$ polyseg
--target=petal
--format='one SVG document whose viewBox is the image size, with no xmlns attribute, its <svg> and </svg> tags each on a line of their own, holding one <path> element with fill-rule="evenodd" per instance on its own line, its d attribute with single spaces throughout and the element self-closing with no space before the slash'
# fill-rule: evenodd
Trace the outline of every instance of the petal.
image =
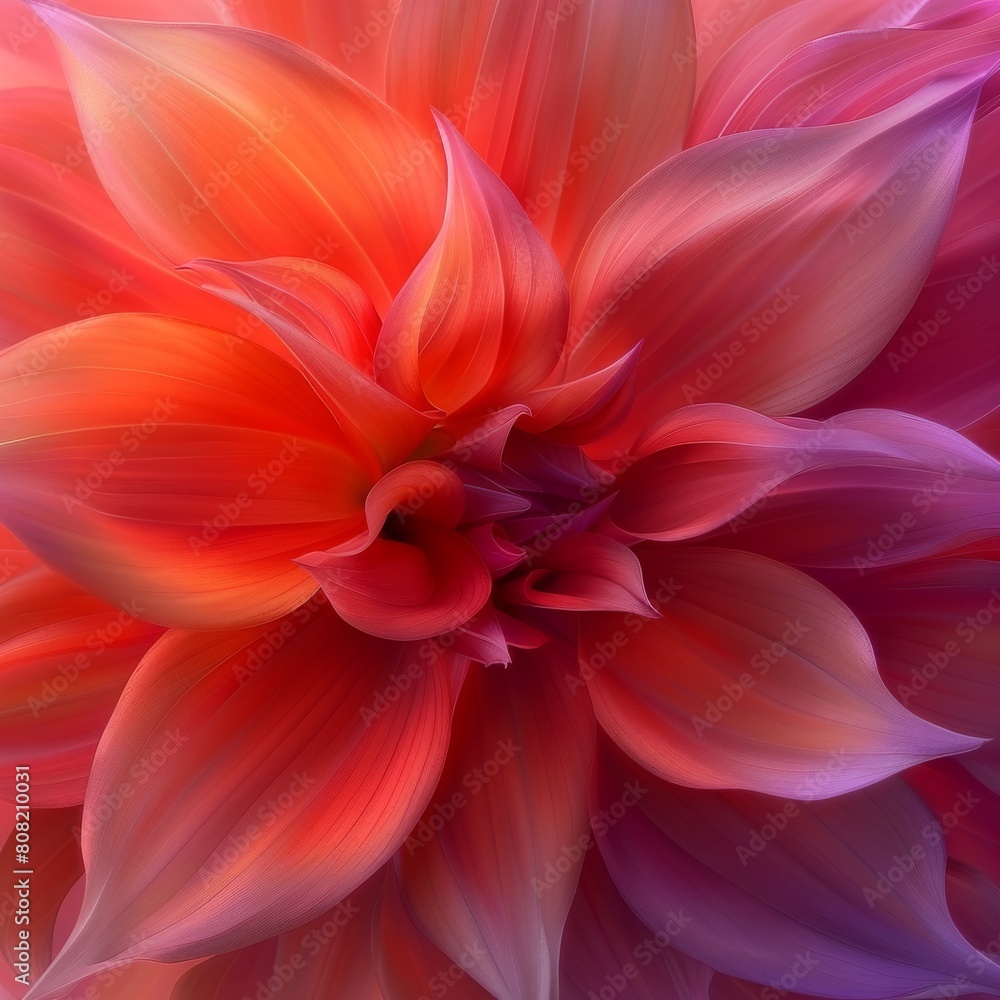
<svg viewBox="0 0 1000 1000">
<path fill-rule="evenodd" d="M 983 560 L 945 558 L 923 561 L 856 578 L 837 587 L 838 594 L 854 609 L 872 640 L 883 678 L 904 706 L 940 726 L 981 737 L 1000 738 L 1000 594 L 1000 564 Z"/>
<path fill-rule="evenodd" d="M 605 366 L 645 340 L 637 381 L 637 402 L 626 428 L 635 432 L 685 403 L 720 400 L 771 413 L 791 413 L 827 396 L 853 377 L 878 353 L 911 306 L 932 263 L 954 194 L 980 83 L 953 82 L 933 86 L 888 111 L 860 121 L 818 129 L 784 129 L 728 136 L 685 151 L 646 176 L 609 210 L 590 238 L 571 282 L 570 377 Z"/>
<path fill-rule="evenodd" d="M 158 250 L 177 264 L 198 257 L 243 260 L 285 255 L 326 259 L 364 286 L 379 308 L 385 307 L 431 241 L 441 213 L 434 150 L 424 151 L 417 133 L 369 93 L 293 44 L 255 32 L 211 25 L 165 25 L 78 16 L 52 0 L 37 0 L 34 7 L 62 42 L 66 69 L 84 128 L 103 138 L 91 146 L 95 164 L 106 188 L 129 222 Z"/>
<path fill-rule="evenodd" d="M 358 532 L 364 495 L 379 469 L 372 456 L 353 457 L 330 413 L 292 365 L 260 347 L 206 328 L 151 316 L 122 315 L 96 318 L 27 340 L 0 355 L 0 377 L 3 381 L 0 518 L 39 555 L 87 589 L 114 604 L 134 600 L 143 607 L 143 617 L 156 623 L 212 627 L 267 621 L 298 606 L 317 589 L 314 581 L 290 560 L 299 554 L 340 541 Z"/>
<path fill-rule="evenodd" d="M 234 310 L 191 285 L 159 260 L 128 226 L 95 178 L 68 94 L 53 90 L 35 89 L 0 93 L 0 235 L 0 348 L 35 334 L 73 321 L 111 311 L 159 311 L 231 330 L 240 322 Z"/>
<path fill-rule="evenodd" d="M 513 603 L 575 611 L 620 611 L 643 615 L 655 614 L 645 593 L 641 565 L 628 547 L 605 536 L 589 533 L 559 538 L 538 558 L 529 552 L 528 565 L 535 565 L 539 568 L 526 576 L 518 578 L 504 590 L 504 595 Z"/>
<path fill-rule="evenodd" d="M 639 438 L 622 475 L 616 481 L 610 515 L 616 526 L 635 535 L 665 541 L 689 539 L 727 525 L 726 535 L 738 534 L 779 496 L 800 497 L 805 490 L 799 483 L 825 482 L 855 489 L 854 531 L 884 530 L 875 516 L 862 516 L 865 490 L 877 497 L 876 475 L 896 476 L 900 490 L 918 490 L 941 474 L 964 473 L 981 493 L 983 525 L 994 524 L 991 482 L 1000 478 L 1000 467 L 958 434 L 905 414 L 873 410 L 839 414 L 823 422 L 794 419 L 778 420 L 725 404 L 699 404 L 681 409 L 654 425 Z M 899 537 L 899 556 L 928 538 Z M 892 512 L 898 513 L 904 500 L 891 497 Z M 829 521 L 835 514 L 834 503 L 822 515 Z M 936 525 L 943 535 L 946 526 Z"/>
<path fill-rule="evenodd" d="M 163 629 L 141 621 L 142 607 L 134 600 L 116 608 L 84 592 L 74 584 L 41 565 L 0 585 L 0 678 L 2 682 L 0 705 L 0 760 L 4 765 L 3 797 L 13 799 L 14 766 L 28 760 L 32 770 L 32 804 L 46 809 L 82 803 L 95 749 L 128 678 Z"/>
<path fill-rule="evenodd" d="M 996 403 L 1000 371 L 993 321 L 1000 306 L 1000 212 L 1000 166 L 993 152 L 1000 143 L 1000 109 L 975 121 L 956 202 L 933 267 L 920 294 L 904 321 L 876 359 L 843 389 L 821 405 L 819 416 L 863 405 L 902 409 L 954 427 L 965 426 L 989 413 Z"/>
<path fill-rule="evenodd" d="M 105 735 L 88 790 L 82 835 L 88 885 L 81 918 L 67 945 L 33 989 L 32 1000 L 58 996 L 67 985 L 130 958 L 179 961 L 240 948 L 316 918 L 373 874 L 399 846 L 431 795 L 445 757 L 453 702 L 450 661 L 439 656 L 431 671 L 414 656 L 404 691 L 397 679 L 407 672 L 408 648 L 355 633 L 318 601 L 271 626 L 233 633 L 169 633 L 149 654 L 127 689 Z M 372 698 L 394 684 L 396 697 L 372 711 Z"/>
<path fill-rule="evenodd" d="M 670 947 L 667 933 L 653 935 L 620 896 L 599 851 L 590 850 L 584 862 L 581 879 L 566 926 L 561 957 L 560 1000 L 591 1000 L 600 990 L 625 1000 L 653 1000 L 663 996 L 675 1000 L 709 1000 L 709 984 L 714 975 L 711 968 Z"/>
<path fill-rule="evenodd" d="M 409 1000 L 447 993 L 451 1000 L 493 1000 L 492 996 L 468 973 L 469 965 L 481 950 L 474 944 L 456 960 L 452 960 L 425 936 L 413 922 L 404 905 L 395 873 L 390 871 L 377 910 L 373 932 L 373 942 L 379 982 L 385 1000 Z"/>
<path fill-rule="evenodd" d="M 361 446 L 375 449 L 385 469 L 404 459 L 418 446 L 432 426 L 430 421 L 373 382 L 373 350 L 381 323 L 368 295 L 346 275 L 315 260 L 280 258 L 242 264 L 199 260 L 188 266 L 206 277 L 206 285 L 267 323 L 283 341 L 318 394 L 322 397 L 342 428 Z M 230 279 L 239 289 L 233 292 L 212 284 L 215 274 Z"/>
<path fill-rule="evenodd" d="M 403 4 L 396 15 L 387 56 L 387 91 L 390 102 L 431 135 L 430 108 L 440 109 L 518 198 L 564 262 L 570 262 L 603 211 L 636 180 L 678 149 L 692 99 L 694 66 L 676 66 L 669 57 L 692 32 L 688 0 L 630 0 L 590 4 L 541 0 L 509 3 L 498 0 L 427 0 Z"/>
<path fill-rule="evenodd" d="M 569 667 L 568 653 L 552 643 L 538 651 L 518 651 L 510 667 L 471 670 L 457 705 L 451 753 L 435 798 L 397 856 L 404 900 L 417 925 L 434 944 L 500 1000 L 540 1000 L 556 995 L 559 944 L 579 873 L 579 845 L 589 840 L 589 823 L 585 807 L 586 781 L 592 757 L 594 728 L 586 698 L 572 698 L 557 671 Z"/>
<path fill-rule="evenodd" d="M 30 868 L 29 952 L 30 980 L 36 980 L 51 960 L 57 916 L 66 896 L 81 877 L 84 871 L 79 842 L 81 811 L 78 807 L 57 809 L 30 808 L 28 821 L 29 827 L 30 866 L 19 863 L 14 849 L 18 844 L 13 830 L 0 852 L 0 858 L 7 873 Z M 8 905 L 0 908 L 0 944 L 5 960 L 11 965 L 21 960 L 14 950 L 23 941 L 20 932 L 26 923 L 21 910 L 21 921 L 17 920 L 18 908 Z M 35 777 L 33 765 L 31 777 Z"/>
<path fill-rule="evenodd" d="M 216 956 L 190 970 L 178 984 L 169 1000 L 235 1000 L 239 997 L 254 997 L 258 992 L 268 997 L 280 995 L 283 1000 L 314 1000 L 321 997 L 348 996 L 355 1000 L 384 1000 L 376 981 L 371 943 L 371 929 L 374 906 L 386 872 L 381 868 L 351 895 L 307 924 L 236 952 Z"/>
<path fill-rule="evenodd" d="M 827 797 L 868 785 L 924 759 L 973 748 L 978 742 L 933 726 L 904 710 L 880 681 L 872 648 L 859 622 L 840 600 L 805 574 L 751 554 L 719 550 L 643 545 L 636 551 L 646 570 L 647 592 L 670 595 L 659 620 L 649 621 L 632 616 L 592 615 L 582 621 L 580 640 L 580 673 L 589 685 L 598 721 L 617 743 L 645 767 L 667 780 L 699 788 L 737 787 L 801 798 Z"/>
<path fill-rule="evenodd" d="M 642 772 L 621 755 L 610 751 L 602 755 L 593 799 L 606 806 L 628 781 L 646 792 L 597 842 L 620 891 L 650 929 L 674 928 L 673 945 L 723 972 L 780 988 L 839 998 L 870 998 L 916 994 L 953 983 L 956 972 L 968 972 L 967 960 L 980 957 L 951 921 L 945 897 L 945 853 L 940 841 L 923 832 L 936 829 L 931 812 L 899 778 L 825 802 L 795 802 L 738 792 L 707 792 L 677 787 Z M 986 961 L 982 970 L 969 976 L 969 986 L 995 993 L 1000 986 L 1000 965 Z"/>
<path fill-rule="evenodd" d="M 270 0 L 222 0 L 243 25 L 286 38 L 321 56 L 379 96 L 383 95 L 385 83 L 385 54 L 395 15 L 403 0 L 387 0 L 383 4 L 373 6 L 372 0 L 339 0 L 334 5 L 322 0 L 298 0 L 294 3 L 277 4 Z"/>
<path fill-rule="evenodd" d="M 778 560 L 806 566 L 840 568 L 862 574 L 877 568 L 910 561 L 994 536 L 1000 509 L 1000 464 L 959 434 L 921 419 L 887 411 L 869 410 L 840 415 L 787 454 L 787 463 L 806 470 L 781 486 L 767 481 L 760 484 L 757 501 L 713 540 L 761 552 Z M 869 459 L 849 466 L 808 468 L 812 456 L 822 452 L 832 427 L 836 434 L 862 429 L 876 437 Z"/>
<path fill-rule="evenodd" d="M 535 387 L 557 366 L 569 310 L 567 288 L 560 264 L 511 194 L 475 154 L 446 119 L 437 116 L 448 164 L 448 198 L 440 234 L 389 310 L 376 348 L 375 365 L 378 381 L 415 407 L 432 407 L 450 413 L 475 403 L 480 409 L 510 404 Z"/>
<path fill-rule="evenodd" d="M 935 22 L 923 28 L 874 28 L 816 37 L 796 9 L 790 8 L 760 26 L 727 53 L 700 96 L 685 141 L 690 146 L 724 134 L 792 125 L 814 126 L 856 120 L 886 109 L 939 78 L 991 72 L 1000 54 L 1000 18 L 993 17 L 972 25 Z"/>
</svg>

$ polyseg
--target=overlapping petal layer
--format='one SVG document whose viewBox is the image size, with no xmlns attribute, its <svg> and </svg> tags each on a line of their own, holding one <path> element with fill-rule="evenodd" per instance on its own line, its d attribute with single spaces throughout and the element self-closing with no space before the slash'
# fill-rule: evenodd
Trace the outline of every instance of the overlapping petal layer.
<svg viewBox="0 0 1000 1000">
<path fill-rule="evenodd" d="M 409 676 L 407 688 L 387 703 L 383 691 L 410 668 L 407 647 L 364 636 L 342 623 L 320 599 L 267 627 L 224 633 L 171 632 L 155 646 L 129 684 L 106 731 L 88 788 L 81 832 L 88 887 L 79 922 L 65 948 L 34 987 L 32 997 L 56 997 L 75 981 L 128 959 L 184 960 L 239 948 L 311 920 L 352 891 L 381 866 L 406 837 L 432 793 L 447 750 L 453 698 L 460 677 L 450 656 L 442 654 L 431 671 Z"/>
</svg>

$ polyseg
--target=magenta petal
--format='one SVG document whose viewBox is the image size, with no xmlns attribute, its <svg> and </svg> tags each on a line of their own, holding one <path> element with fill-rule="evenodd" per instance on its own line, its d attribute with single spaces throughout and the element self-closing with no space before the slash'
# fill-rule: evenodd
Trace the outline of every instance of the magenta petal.
<svg viewBox="0 0 1000 1000">
<path fill-rule="evenodd" d="M 673 928 L 672 945 L 728 974 L 781 988 L 838 998 L 879 998 L 947 988 L 959 973 L 967 975 L 966 990 L 1000 991 L 1000 965 L 983 958 L 979 971 L 970 970 L 983 957 L 961 934 L 949 916 L 945 893 L 945 854 L 933 815 L 916 794 L 897 778 L 831 801 L 799 802 L 735 792 L 703 792 L 671 785 L 646 774 L 617 752 L 603 752 L 591 808 L 610 805 L 631 789 L 637 802 L 597 839 L 618 888 L 650 929 Z"/>
</svg>

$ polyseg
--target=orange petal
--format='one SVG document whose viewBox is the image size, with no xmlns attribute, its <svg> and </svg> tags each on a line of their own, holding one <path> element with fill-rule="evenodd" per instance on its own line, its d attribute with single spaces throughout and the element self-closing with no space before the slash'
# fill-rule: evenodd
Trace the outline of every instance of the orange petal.
<svg viewBox="0 0 1000 1000">
<path fill-rule="evenodd" d="M 448 163 L 448 196 L 444 220 L 439 236 L 387 313 L 375 354 L 376 378 L 413 406 L 431 406 L 449 413 L 474 404 L 481 409 L 512 403 L 535 387 L 555 368 L 561 352 L 569 308 L 567 285 L 558 261 L 510 193 L 445 119 L 437 116 Z"/>
<path fill-rule="evenodd" d="M 386 64 L 389 101 L 432 137 L 430 110 L 435 107 L 450 120 L 518 198 L 564 262 L 570 262 L 603 211 L 638 178 L 678 150 L 693 96 L 694 60 L 678 66 L 670 56 L 682 48 L 693 30 L 689 0 L 620 0 L 598 3 L 545 0 L 425 0 L 402 4 L 393 27 Z"/>
<path fill-rule="evenodd" d="M 52 0 L 38 0 L 34 7 L 63 43 L 66 69 L 84 127 L 102 138 L 91 145 L 95 163 L 107 190 L 139 234 L 177 264 L 198 257 L 242 260 L 284 255 L 325 259 L 359 282 L 383 309 L 431 242 L 440 217 L 442 189 L 436 167 L 438 156 L 401 118 L 358 85 L 294 45 L 268 35 L 219 26 L 169 25 L 78 16 Z"/>
<path fill-rule="evenodd" d="M 453 703 L 452 661 L 417 659 L 417 651 L 352 631 L 324 603 L 313 602 L 270 627 L 222 633 L 171 632 L 153 648 L 132 680 L 110 724 L 89 785 L 81 835 L 88 883 L 80 919 L 65 948 L 35 985 L 33 997 L 59 997 L 68 985 L 127 960 L 182 961 L 242 948 L 312 920 L 352 892 L 388 860 L 424 810 L 445 760 Z M 406 673 L 405 689 L 394 679 Z"/>
<path fill-rule="evenodd" d="M 46 89 L 0 91 L 0 348 L 65 323 L 109 312 L 158 311 L 231 330 L 237 330 L 241 313 L 186 281 L 152 252 L 128 226 L 96 179 L 68 94 Z"/>
<path fill-rule="evenodd" d="M 265 349 L 210 329 L 156 317 L 125 314 L 96 318 L 29 339 L 0 355 L 4 400 L 0 413 L 0 518 L 43 559 L 111 604 L 137 600 L 146 619 L 165 624 L 217 627 L 266 621 L 299 605 L 316 590 L 315 582 L 291 561 L 297 555 L 346 540 L 363 526 L 363 498 L 381 470 L 373 455 L 352 455 L 333 417 L 296 369 Z"/>
</svg>

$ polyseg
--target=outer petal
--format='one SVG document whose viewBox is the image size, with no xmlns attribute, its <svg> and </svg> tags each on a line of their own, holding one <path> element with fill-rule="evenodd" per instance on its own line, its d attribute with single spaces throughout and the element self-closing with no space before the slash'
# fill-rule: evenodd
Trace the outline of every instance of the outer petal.
<svg viewBox="0 0 1000 1000">
<path fill-rule="evenodd" d="M 508 405 L 536 386 L 555 368 L 561 353 L 569 309 L 566 281 L 556 258 L 513 197 L 444 118 L 437 117 L 448 161 L 449 193 L 441 233 L 388 312 L 375 353 L 376 377 L 396 394 L 419 408 L 430 406 L 449 413 L 475 403 L 480 408 Z"/>
<path fill-rule="evenodd" d="M 358 530 L 364 495 L 379 469 L 372 456 L 352 457 L 332 416 L 294 367 L 264 349 L 208 329 L 157 317 L 127 315 L 97 318 L 30 339 L 0 355 L 0 377 L 3 381 L 0 516 L 34 551 L 89 590 L 113 603 L 136 600 L 145 618 L 160 623 L 215 627 L 266 621 L 303 603 L 317 588 L 307 573 L 290 562 L 298 554 L 341 541 Z"/>
<path fill-rule="evenodd" d="M 217 26 L 169 25 L 79 17 L 50 0 L 38 0 L 35 8 L 64 44 L 66 69 L 85 130 L 96 129 L 102 140 L 91 149 L 104 184 L 126 217 L 151 244 L 176 263 L 203 256 L 225 259 L 260 259 L 277 255 L 321 256 L 356 279 L 383 308 L 429 245 L 440 215 L 440 187 L 433 164 L 436 151 L 424 152 L 419 137 L 402 119 L 353 82 L 295 46 L 264 34 Z"/>
<path fill-rule="evenodd" d="M 979 954 L 951 922 L 945 897 L 945 853 L 940 841 L 923 833 L 937 828 L 932 813 L 900 779 L 829 801 L 801 803 L 736 792 L 701 792 L 672 785 L 636 771 L 623 757 L 610 752 L 603 756 L 593 804 L 610 802 L 625 781 L 638 780 L 650 790 L 598 841 L 618 888 L 650 929 L 675 926 L 674 946 L 728 974 L 785 989 L 838 998 L 868 998 L 907 995 L 949 987 Z M 1000 965 L 987 960 L 959 992 L 1000 990 Z"/>
<path fill-rule="evenodd" d="M 170 1000 L 236 1000 L 240 997 L 253 997 L 258 993 L 268 998 L 280 996 L 284 1000 L 314 1000 L 318 998 L 343 996 L 358 1000 L 384 1000 L 376 981 L 371 943 L 373 908 L 386 873 L 381 869 L 351 895 L 309 923 L 273 938 L 234 952 L 216 956 L 190 970 L 173 991 Z"/>
<path fill-rule="evenodd" d="M 598 722 L 638 762 L 665 779 L 700 788 L 738 787 L 808 799 L 835 795 L 876 782 L 921 760 L 973 748 L 977 742 L 926 723 L 902 709 L 879 679 L 872 648 L 858 620 L 832 593 L 802 573 L 750 554 L 708 549 L 675 549 L 647 544 L 636 551 L 646 570 L 647 590 L 669 593 L 659 621 L 645 621 L 634 616 L 592 615 L 583 620 L 580 641 L 581 675 L 588 681 Z"/>
<path fill-rule="evenodd" d="M 739 403 L 764 412 L 794 412 L 834 392 L 879 352 L 916 297 L 933 259 L 955 191 L 980 83 L 936 84 L 879 116 L 822 129 L 783 129 L 726 137 L 687 150 L 645 177 L 611 208 L 590 238 L 573 277 L 570 376 L 605 366 L 645 339 L 637 380 L 638 399 L 627 427 L 640 429 L 682 404 L 718 400 Z"/>
<path fill-rule="evenodd" d="M 501 1000 L 547 1000 L 557 989 L 559 944 L 579 873 L 579 862 L 590 839 L 585 801 L 587 776 L 592 758 L 594 730 L 587 699 L 572 699 L 557 672 L 568 665 L 568 654 L 552 643 L 538 651 L 518 651 L 509 668 L 470 671 L 457 706 L 453 747 L 434 801 L 397 856 L 405 903 L 419 927 L 451 960 L 463 962 L 470 975 Z"/>
<path fill-rule="evenodd" d="M 239 325 L 236 311 L 191 285 L 159 260 L 125 223 L 93 174 L 86 146 L 77 125 L 71 100 L 64 92 L 40 88 L 0 93 L 0 298 L 0 348 L 62 324 L 111 311 L 159 311 L 234 330 Z"/>
<path fill-rule="evenodd" d="M 670 947 L 670 933 L 663 928 L 654 936 L 621 897 L 599 851 L 591 850 L 584 862 L 580 884 L 567 922 L 561 959 L 560 1000 L 589 1000 L 600 991 L 612 990 L 622 1000 L 709 1000 L 709 984 L 714 975 L 711 968 Z"/>
<path fill-rule="evenodd" d="M 692 99 L 694 66 L 675 66 L 670 56 L 688 42 L 692 23 L 688 0 L 616 0 L 582 4 L 559 0 L 406 0 L 397 12 L 387 57 L 388 99 L 432 135 L 429 113 L 433 106 L 445 114 L 515 194 L 564 262 L 570 261 L 605 208 L 636 180 L 678 149 Z"/>
<path fill-rule="evenodd" d="M 757 502 L 715 537 L 721 542 L 759 551 L 783 561 L 809 566 L 850 569 L 860 574 L 882 567 L 909 561 L 993 537 L 1000 517 L 1000 464 L 959 434 L 924 420 L 884 411 L 858 411 L 835 418 L 829 425 L 844 431 L 863 427 L 884 438 L 867 462 L 841 468 L 821 466 L 806 470 L 784 485 L 761 484 Z M 807 456 L 823 450 L 822 440 L 814 435 L 788 454 L 788 461 L 804 467 L 811 463 Z"/>
<path fill-rule="evenodd" d="M 141 620 L 143 608 L 134 600 L 116 608 L 92 596 L 49 569 L 40 566 L 0 585 L 0 758 L 4 774 L 0 794 L 13 801 L 14 766 L 26 763 L 31 766 L 32 804 L 38 807 L 60 807 L 82 803 L 95 749 L 129 675 L 163 630 Z"/>
<path fill-rule="evenodd" d="M 297 0 L 293 3 L 277 4 L 270 0 L 225 0 L 241 23 L 253 28 L 282 36 L 323 57 L 381 98 L 385 88 L 385 54 L 394 18 L 402 0 L 386 0 L 378 5 L 371 0 L 339 0 L 335 4 L 322 0 Z"/>
<path fill-rule="evenodd" d="M 898 567 L 845 582 L 835 589 L 858 615 L 872 640 L 883 678 L 902 703 L 916 713 L 944 727 L 992 739 L 1000 734 L 1000 564 L 984 560 L 941 558 Z"/>
<path fill-rule="evenodd" d="M 408 649 L 356 633 L 315 601 L 270 627 L 229 634 L 171 632 L 153 649 L 130 684 L 108 728 L 89 787 L 82 830 L 88 885 L 80 922 L 63 951 L 32 991 L 31 998 L 55 997 L 72 982 L 128 959 L 184 960 L 242 947 L 314 918 L 357 887 L 388 859 L 417 819 L 433 789 L 446 752 L 452 703 L 450 661 L 439 659 L 432 671 L 411 671 L 408 687 L 382 711 L 364 711 L 397 672 L 407 670 Z"/>
<path fill-rule="evenodd" d="M 758 27 L 727 54 L 699 98 L 685 142 L 691 146 L 723 134 L 788 125 L 812 126 L 855 120 L 888 108 L 939 78 L 991 71 L 1000 54 L 999 19 L 995 16 L 970 25 L 945 19 L 920 28 L 877 28 L 816 37 L 806 30 L 800 11 L 790 8 Z"/>
<path fill-rule="evenodd" d="M 995 110 L 976 121 L 970 135 L 969 148 L 955 204 L 936 259 L 922 291 L 891 340 L 865 370 L 820 407 L 820 416 L 859 406 L 887 406 L 923 415 L 950 426 L 962 427 L 984 416 L 996 405 L 1000 371 L 1000 352 L 996 351 L 995 320 L 1000 305 L 1000 167 L 994 151 L 1000 143 L 1000 110 Z"/>
</svg>

